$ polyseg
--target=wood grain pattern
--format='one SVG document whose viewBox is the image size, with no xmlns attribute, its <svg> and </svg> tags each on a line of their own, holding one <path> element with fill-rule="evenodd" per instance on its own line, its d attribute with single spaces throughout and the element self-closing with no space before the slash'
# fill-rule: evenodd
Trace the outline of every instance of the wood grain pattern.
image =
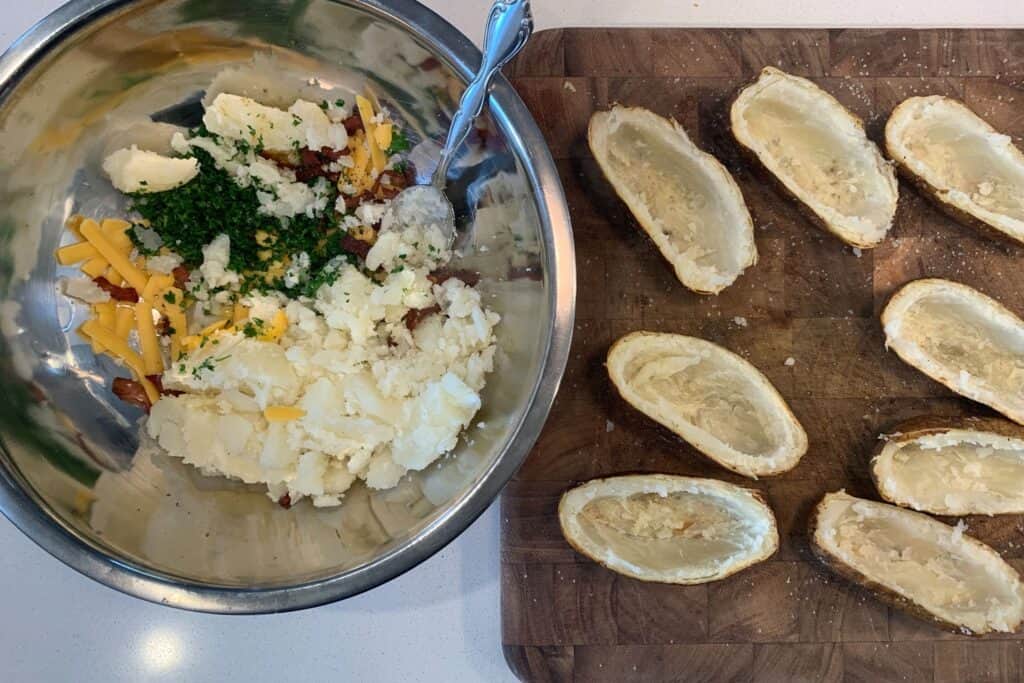
<svg viewBox="0 0 1024 683">
<path fill-rule="evenodd" d="M 812 78 L 860 117 L 876 142 L 893 107 L 908 96 L 937 93 L 959 97 L 999 129 L 1024 142 L 1024 30 L 792 30 L 566 29 L 540 33 L 507 71 L 544 131 L 558 166 L 573 221 L 578 263 L 577 319 L 569 366 L 547 425 L 530 457 L 502 495 L 502 621 L 505 658 L 516 675 L 530 681 L 1020 681 L 1024 675 L 1024 645 L 1015 634 L 968 639 L 890 610 L 862 590 L 831 575 L 810 557 L 806 533 L 808 512 L 824 492 L 844 488 L 856 495 L 878 498 L 868 476 L 868 458 L 879 433 L 915 414 L 993 414 L 988 409 L 961 399 L 885 352 L 878 313 L 895 288 L 922 276 L 948 277 L 975 286 L 1024 316 L 1022 248 L 993 242 L 945 216 L 903 183 L 894 231 L 875 251 L 856 251 L 816 229 L 740 156 L 725 127 L 728 102 L 735 90 L 768 64 Z M 712 477 L 761 489 L 777 515 L 781 550 L 770 560 L 718 583 L 685 587 L 643 583 L 613 574 L 572 551 L 559 532 L 556 507 L 562 491 L 589 478 L 638 471 Z M 687 292 L 604 180 L 585 142 L 590 114 L 615 102 L 646 107 L 681 122 L 698 145 L 717 156 L 737 178 L 754 219 L 760 261 L 716 298 Z M 763 371 L 783 394 L 809 434 L 810 450 L 796 469 L 755 483 L 719 467 L 618 399 L 602 365 L 611 341 L 638 328 L 703 336 L 739 353 Z M 1024 569 L 1024 517 L 966 518 L 970 531 Z"/>
</svg>

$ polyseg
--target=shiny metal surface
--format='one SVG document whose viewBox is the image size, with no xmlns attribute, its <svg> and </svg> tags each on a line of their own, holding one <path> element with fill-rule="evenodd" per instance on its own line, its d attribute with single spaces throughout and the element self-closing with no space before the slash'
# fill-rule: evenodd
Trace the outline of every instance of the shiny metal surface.
<svg viewBox="0 0 1024 683">
<path fill-rule="evenodd" d="M 55 284 L 64 273 L 51 256 L 65 236 L 62 223 L 72 212 L 99 217 L 125 211 L 123 203 L 97 170 L 105 151 L 153 132 L 152 119 L 185 114 L 217 76 L 218 87 L 292 98 L 309 78 L 357 90 L 368 84 L 421 138 L 412 159 L 435 156 L 457 100 L 480 54 L 443 20 L 414 2 L 335 2 L 331 0 L 188 0 L 152 1 L 82 0 L 70 3 L 36 26 L 0 58 L 0 358 L 0 510 L 40 545 L 77 570 L 125 593 L 187 609 L 241 613 L 295 609 L 336 600 L 376 586 L 426 558 L 458 534 L 487 506 L 526 456 L 544 422 L 565 364 L 572 329 L 575 276 L 569 219 L 554 164 L 531 118 L 506 81 L 497 80 L 485 118 L 487 133 L 470 137 L 449 173 L 469 228 L 458 267 L 480 269 L 485 300 L 504 317 L 499 329 L 500 360 L 483 394 L 484 407 L 452 456 L 383 493 L 356 488 L 339 509 L 316 509 L 305 503 L 283 511 L 257 490 L 199 473 L 138 443 L 139 412 L 117 401 L 106 388 L 117 367 L 94 356 L 75 331 L 85 313 L 59 295 Z"/>
<path fill-rule="evenodd" d="M 483 44 L 483 51 L 479 69 L 464 91 L 460 99 L 439 157 L 439 163 L 432 176 L 432 186 L 442 190 L 446 183 L 448 170 L 458 150 L 462 146 L 472 127 L 473 122 L 481 113 L 486 102 L 488 91 L 495 75 L 524 47 L 533 31 L 533 22 L 529 0 L 495 0 L 488 15 Z"/>
<path fill-rule="evenodd" d="M 495 0 L 488 14 L 484 37 L 483 50 L 479 68 L 464 90 L 454 113 L 429 184 L 415 185 L 402 191 L 395 200 L 393 210 L 401 222 L 406 215 L 411 220 L 426 207 L 433 207 L 428 215 L 445 229 L 450 246 L 454 246 L 456 238 L 456 213 L 452 202 L 445 193 L 448 180 L 448 171 L 486 103 L 489 89 L 496 75 L 525 45 L 532 33 L 533 23 L 529 0 Z M 461 249 L 465 246 L 460 242 L 457 248 Z M 466 226 L 462 226 L 463 233 L 467 231 Z"/>
</svg>

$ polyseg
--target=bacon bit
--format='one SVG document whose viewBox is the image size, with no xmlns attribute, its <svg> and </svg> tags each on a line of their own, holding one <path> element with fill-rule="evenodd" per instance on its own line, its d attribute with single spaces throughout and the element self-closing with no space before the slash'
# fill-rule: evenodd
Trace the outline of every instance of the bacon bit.
<svg viewBox="0 0 1024 683">
<path fill-rule="evenodd" d="M 158 336 L 170 336 L 170 324 L 169 319 L 165 316 L 161 316 L 158 322 L 155 327 Z"/>
<path fill-rule="evenodd" d="M 134 405 L 142 409 L 148 414 L 151 408 L 151 404 L 143 386 L 138 381 L 122 377 L 115 377 L 111 387 L 112 393 L 124 402 Z M 176 390 L 164 389 L 160 375 L 148 375 L 146 379 L 153 383 L 160 394 L 167 396 L 177 396 L 184 393 Z"/>
<path fill-rule="evenodd" d="M 303 147 L 299 152 L 299 164 L 294 167 L 297 180 L 307 182 L 318 177 L 323 177 L 336 184 L 341 172 L 328 170 L 326 167 L 348 153 L 348 150 L 338 150 L 327 147 L 323 147 L 318 150 Z"/>
<path fill-rule="evenodd" d="M 327 147 L 323 147 L 316 153 L 321 157 L 325 159 L 329 162 L 333 162 L 338 160 L 343 156 L 348 156 L 350 152 L 346 149 L 339 150 Z"/>
<path fill-rule="evenodd" d="M 343 120 L 342 123 L 347 131 L 348 135 L 354 135 L 357 131 L 364 130 L 364 125 L 361 118 L 358 114 L 353 114 L 353 115 Z"/>
<path fill-rule="evenodd" d="M 186 267 L 179 265 L 172 270 L 172 274 L 175 282 L 175 286 L 180 289 L 184 289 L 190 276 L 190 272 Z"/>
<path fill-rule="evenodd" d="M 278 503 L 282 508 L 286 509 L 290 509 L 292 502 L 289 494 L 286 493 L 278 499 Z"/>
<path fill-rule="evenodd" d="M 406 187 L 416 184 L 416 170 L 414 165 L 410 160 L 405 160 L 404 167 L 404 175 Z"/>
<path fill-rule="evenodd" d="M 137 302 L 139 299 L 138 294 L 133 288 L 116 286 L 104 277 L 100 276 L 93 279 L 94 283 L 109 294 L 115 300 L 125 302 Z"/>
<path fill-rule="evenodd" d="M 317 152 L 309 148 L 303 148 L 299 150 L 299 165 L 302 167 L 320 165 L 321 160 Z"/>
<path fill-rule="evenodd" d="M 407 328 L 412 333 L 423 320 L 431 315 L 442 312 L 440 307 L 436 304 L 427 308 L 419 309 L 411 309 L 403 316 L 403 320 Z"/>
<path fill-rule="evenodd" d="M 141 383 L 134 380 L 121 377 L 115 377 L 111 387 L 112 393 L 124 402 L 134 405 L 149 413 L 151 405 L 147 395 Z"/>
<path fill-rule="evenodd" d="M 409 182 L 405 174 L 392 170 L 386 170 L 381 172 L 373 187 L 373 193 L 375 198 L 380 200 L 385 199 L 392 199 L 408 186 Z"/>
<path fill-rule="evenodd" d="M 427 277 L 433 284 L 440 285 L 452 278 L 456 278 L 460 280 L 470 287 L 476 286 L 480 280 L 480 273 L 463 269 L 455 269 L 451 270 L 443 268 L 430 273 Z"/>
<path fill-rule="evenodd" d="M 419 68 L 424 71 L 431 71 L 435 70 L 441 66 L 440 61 L 436 58 L 432 56 L 429 56 L 419 63 Z"/>
<path fill-rule="evenodd" d="M 272 151 L 263 149 L 259 152 L 259 156 L 274 162 L 280 166 L 287 168 L 295 168 L 294 158 L 289 152 L 281 151 Z"/>
<path fill-rule="evenodd" d="M 342 237 L 340 246 L 345 251 L 356 255 L 361 258 L 365 259 L 372 245 L 366 242 L 347 234 Z"/>
<path fill-rule="evenodd" d="M 351 211 L 357 208 L 363 202 L 374 198 L 372 193 L 368 192 L 364 192 L 360 194 L 351 196 L 346 195 L 344 200 L 346 209 Z"/>
</svg>

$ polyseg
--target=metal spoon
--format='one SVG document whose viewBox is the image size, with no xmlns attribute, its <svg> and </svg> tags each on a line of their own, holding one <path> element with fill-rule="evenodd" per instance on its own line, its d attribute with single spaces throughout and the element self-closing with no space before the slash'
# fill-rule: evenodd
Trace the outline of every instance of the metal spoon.
<svg viewBox="0 0 1024 683">
<path fill-rule="evenodd" d="M 453 116 L 445 143 L 440 153 L 439 161 L 428 185 L 416 185 L 403 190 L 394 200 L 392 209 L 399 225 L 416 224 L 439 224 L 452 244 L 455 237 L 455 219 L 454 208 L 445 193 L 448 169 L 454 158 L 456 149 L 464 142 L 476 117 L 480 115 L 487 98 L 491 81 L 504 65 L 522 49 L 532 33 L 533 23 L 529 0 L 496 0 L 490 10 L 486 27 L 480 68 L 465 90 Z"/>
</svg>

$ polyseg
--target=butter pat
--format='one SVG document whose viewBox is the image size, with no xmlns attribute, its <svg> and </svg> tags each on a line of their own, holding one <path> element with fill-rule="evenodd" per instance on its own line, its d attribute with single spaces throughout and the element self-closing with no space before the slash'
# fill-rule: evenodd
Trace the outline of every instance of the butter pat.
<svg viewBox="0 0 1024 683">
<path fill-rule="evenodd" d="M 138 149 L 135 144 L 130 147 L 118 150 L 109 155 L 103 162 L 102 167 L 116 189 L 125 193 L 150 192 L 160 192 L 174 189 L 192 180 L 199 173 L 199 162 L 194 158 L 181 159 L 168 157 L 152 152 Z"/>
</svg>

